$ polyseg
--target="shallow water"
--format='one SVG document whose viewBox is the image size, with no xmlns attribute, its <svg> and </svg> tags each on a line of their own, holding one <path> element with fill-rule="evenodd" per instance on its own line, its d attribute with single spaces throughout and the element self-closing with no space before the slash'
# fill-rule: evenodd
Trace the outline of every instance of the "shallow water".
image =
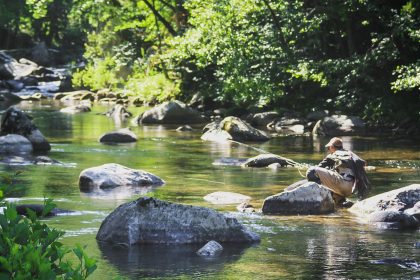
<svg viewBox="0 0 420 280">
<path fill-rule="evenodd" d="M 301 179 L 299 171 L 290 167 L 275 171 L 268 169 L 246 169 L 236 166 L 213 165 L 215 161 L 225 158 L 247 158 L 259 154 L 255 149 L 237 144 L 204 142 L 200 138 L 200 126 L 192 132 L 175 132 L 176 126 L 131 126 L 139 138 L 138 143 L 123 145 L 103 145 L 98 142 L 100 135 L 116 128 L 115 122 L 98 113 L 108 111 L 106 106 L 94 106 L 94 112 L 75 115 L 70 115 L 58 112 L 60 105 L 49 101 L 38 103 L 23 102 L 17 105 L 34 117 L 33 121 L 53 145 L 48 156 L 66 164 L 62 166 L 37 166 L 33 165 L 17 166 L 0 165 L 0 170 L 11 172 L 19 170 L 24 171 L 18 178 L 18 186 L 11 199 L 21 203 L 42 203 L 43 197 L 53 198 L 58 207 L 77 211 L 70 215 L 53 217 L 47 221 L 49 225 L 67 232 L 62 240 L 66 245 L 87 244 L 86 251 L 98 260 L 98 268 L 91 279 L 112 279 L 120 276 L 132 279 L 146 278 L 151 279 L 339 279 L 420 279 L 420 272 L 395 265 L 378 265 L 370 261 L 393 257 L 420 261 L 420 249 L 415 249 L 413 244 L 420 239 L 420 231 L 383 231 L 362 223 L 346 210 L 341 210 L 334 214 L 321 216 L 271 216 L 259 214 L 243 214 L 236 212 L 235 205 L 211 205 L 202 198 L 206 195 L 216 191 L 229 191 L 251 196 L 253 205 L 260 209 L 264 198 L 281 191 L 290 184 Z M 260 244 L 249 247 L 227 245 L 222 255 L 213 259 L 203 259 L 195 255 L 196 246 L 144 246 L 130 249 L 102 247 L 97 244 L 95 235 L 103 219 L 120 204 L 135 199 L 141 195 L 146 195 L 174 202 L 210 207 L 234 216 L 252 230 L 260 234 L 262 239 Z M 371 195 L 420 182 L 420 142 L 387 137 L 344 137 L 344 145 L 357 153 L 375 168 L 367 173 L 374 187 Z M 80 192 L 78 186 L 78 176 L 83 169 L 112 162 L 150 172 L 167 181 L 164 186 L 146 189 L 134 189 L 89 195 Z M 322 159 L 325 152 L 323 146 L 329 139 L 307 136 L 281 136 L 264 143 L 249 143 L 254 147 L 305 163 L 316 163 Z M 130 126 L 128 122 L 120 127 Z"/>
</svg>

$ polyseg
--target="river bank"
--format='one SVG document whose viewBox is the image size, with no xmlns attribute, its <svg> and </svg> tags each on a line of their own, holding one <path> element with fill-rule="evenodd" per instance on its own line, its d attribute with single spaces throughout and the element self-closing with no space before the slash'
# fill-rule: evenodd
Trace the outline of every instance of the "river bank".
<svg viewBox="0 0 420 280">
<path fill-rule="evenodd" d="M 59 51 L 48 49 L 43 45 L 38 45 L 31 49 L 0 51 L 0 96 L 6 104 L 13 104 L 23 100 L 36 101 L 47 98 L 51 98 L 65 102 L 77 103 L 84 100 L 89 100 L 93 105 L 98 103 L 113 104 L 122 104 L 129 111 L 134 107 L 151 107 L 159 104 L 146 103 L 137 97 L 130 96 L 122 92 L 114 92 L 108 89 L 104 89 L 93 92 L 85 90 L 75 92 L 71 82 L 73 69 L 82 67 L 83 64 L 71 66 L 69 65 L 59 66 L 60 62 L 68 61 L 69 58 L 60 58 Z M 416 120 L 412 119 L 396 120 L 392 123 L 372 123 L 368 116 L 364 117 L 340 114 L 342 112 L 325 110 L 317 111 L 304 111 L 300 112 L 281 107 L 273 108 L 256 108 L 250 109 L 214 103 L 205 104 L 202 96 L 198 93 L 190 99 L 184 100 L 187 105 L 201 113 L 208 121 L 223 118 L 227 116 L 237 116 L 257 127 L 282 135 L 318 134 L 331 136 L 338 135 L 352 135 L 367 136 L 390 135 L 403 138 L 407 136 L 420 138 L 420 131 Z M 49 62 L 45 67 L 23 57 L 26 56 L 44 63 Z M 328 123 L 327 128 L 319 129 L 321 119 L 325 119 L 323 123 Z M 189 123 L 188 118 L 180 123 Z M 19 59 L 15 59 L 12 55 Z"/>
</svg>

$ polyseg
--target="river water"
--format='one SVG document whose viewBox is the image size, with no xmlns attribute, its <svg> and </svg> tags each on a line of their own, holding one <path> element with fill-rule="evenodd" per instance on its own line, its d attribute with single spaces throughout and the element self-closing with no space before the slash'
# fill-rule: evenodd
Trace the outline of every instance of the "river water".
<svg viewBox="0 0 420 280">
<path fill-rule="evenodd" d="M 87 253 L 98 260 L 98 267 L 91 279 L 215 279 L 420 279 L 420 271 L 393 265 L 378 265 L 371 261 L 392 257 L 420 261 L 420 249 L 414 248 L 414 243 L 420 240 L 420 231 L 384 231 L 363 223 L 345 209 L 332 214 L 317 216 L 271 216 L 259 214 L 243 214 L 236 211 L 235 205 L 211 205 L 202 198 L 206 195 L 216 191 L 229 191 L 251 196 L 254 208 L 261 208 L 264 198 L 281 191 L 290 184 L 301 179 L 299 172 L 291 167 L 275 171 L 268 169 L 246 169 L 234 166 L 219 166 L 212 163 L 224 157 L 247 158 L 258 154 L 255 150 L 238 144 L 204 142 L 200 140 L 201 126 L 190 132 L 177 132 L 174 126 L 130 126 L 139 138 L 138 143 L 123 145 L 103 145 L 98 142 L 99 135 L 130 124 L 116 124 L 105 116 L 96 114 L 107 111 L 109 107 L 96 105 L 91 113 L 70 115 L 59 112 L 59 105 L 49 101 L 38 103 L 23 102 L 17 105 L 32 116 L 34 121 L 53 146 L 48 156 L 66 164 L 59 166 L 16 166 L 0 165 L 0 171 L 13 172 L 19 170 L 24 171 L 18 178 L 19 187 L 13 194 L 13 199 L 19 203 L 41 203 L 44 197 L 53 198 L 58 207 L 76 211 L 73 215 L 59 216 L 47 220 L 48 225 L 67 231 L 61 242 L 72 247 L 78 243 L 86 246 Z M 144 195 L 179 203 L 210 207 L 235 217 L 253 231 L 261 235 L 261 243 L 253 246 L 227 245 L 221 256 L 211 259 L 203 259 L 194 254 L 198 246 L 145 246 L 128 249 L 99 246 L 94 237 L 103 219 L 120 204 L 133 200 Z M 393 137 L 344 137 L 344 145 L 357 153 L 376 169 L 367 172 L 374 188 L 371 195 L 420 182 L 420 143 L 413 140 Z M 89 195 L 79 192 L 78 177 L 81 170 L 106 163 L 116 163 L 153 173 L 166 181 L 166 185 L 152 189 L 141 189 L 98 195 Z M 302 162 L 315 164 L 325 156 L 324 146 L 328 139 L 309 136 L 279 136 L 265 143 L 249 143 L 254 147 Z"/>
</svg>

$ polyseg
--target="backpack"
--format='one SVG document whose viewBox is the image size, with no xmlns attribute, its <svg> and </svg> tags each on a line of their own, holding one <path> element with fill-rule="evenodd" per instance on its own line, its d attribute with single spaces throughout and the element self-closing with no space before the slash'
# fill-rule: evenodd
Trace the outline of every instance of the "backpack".
<svg viewBox="0 0 420 280">
<path fill-rule="evenodd" d="M 365 169 L 366 163 L 366 161 L 362 159 L 358 156 L 356 154 L 352 153 L 352 157 L 354 164 L 354 168 L 355 176 L 356 180 L 355 185 L 353 192 L 356 192 L 359 199 L 365 199 L 370 190 L 370 183 L 367 176 Z"/>
<path fill-rule="evenodd" d="M 370 183 L 367 176 L 365 169 L 366 161 L 361 158 L 354 153 L 350 151 L 344 150 L 339 150 L 334 153 L 336 160 L 336 165 L 346 167 L 352 169 L 355 177 L 355 183 L 352 192 L 357 194 L 359 199 L 364 199 L 367 195 L 370 189 Z"/>
</svg>

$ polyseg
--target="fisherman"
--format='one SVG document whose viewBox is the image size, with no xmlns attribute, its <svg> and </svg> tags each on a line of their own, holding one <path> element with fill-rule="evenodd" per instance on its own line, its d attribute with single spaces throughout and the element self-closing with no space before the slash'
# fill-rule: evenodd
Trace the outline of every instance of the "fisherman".
<svg viewBox="0 0 420 280">
<path fill-rule="evenodd" d="M 345 201 L 345 198 L 351 196 L 352 193 L 357 193 L 358 197 L 362 199 L 367 195 L 369 188 L 369 182 L 364 167 L 367 163 L 353 152 L 344 149 L 342 139 L 334 137 L 325 146 L 328 150 L 328 154 L 317 166 L 309 168 L 307 172 L 307 179 L 321 184 L 332 191 L 334 200 L 338 203 Z"/>
</svg>

